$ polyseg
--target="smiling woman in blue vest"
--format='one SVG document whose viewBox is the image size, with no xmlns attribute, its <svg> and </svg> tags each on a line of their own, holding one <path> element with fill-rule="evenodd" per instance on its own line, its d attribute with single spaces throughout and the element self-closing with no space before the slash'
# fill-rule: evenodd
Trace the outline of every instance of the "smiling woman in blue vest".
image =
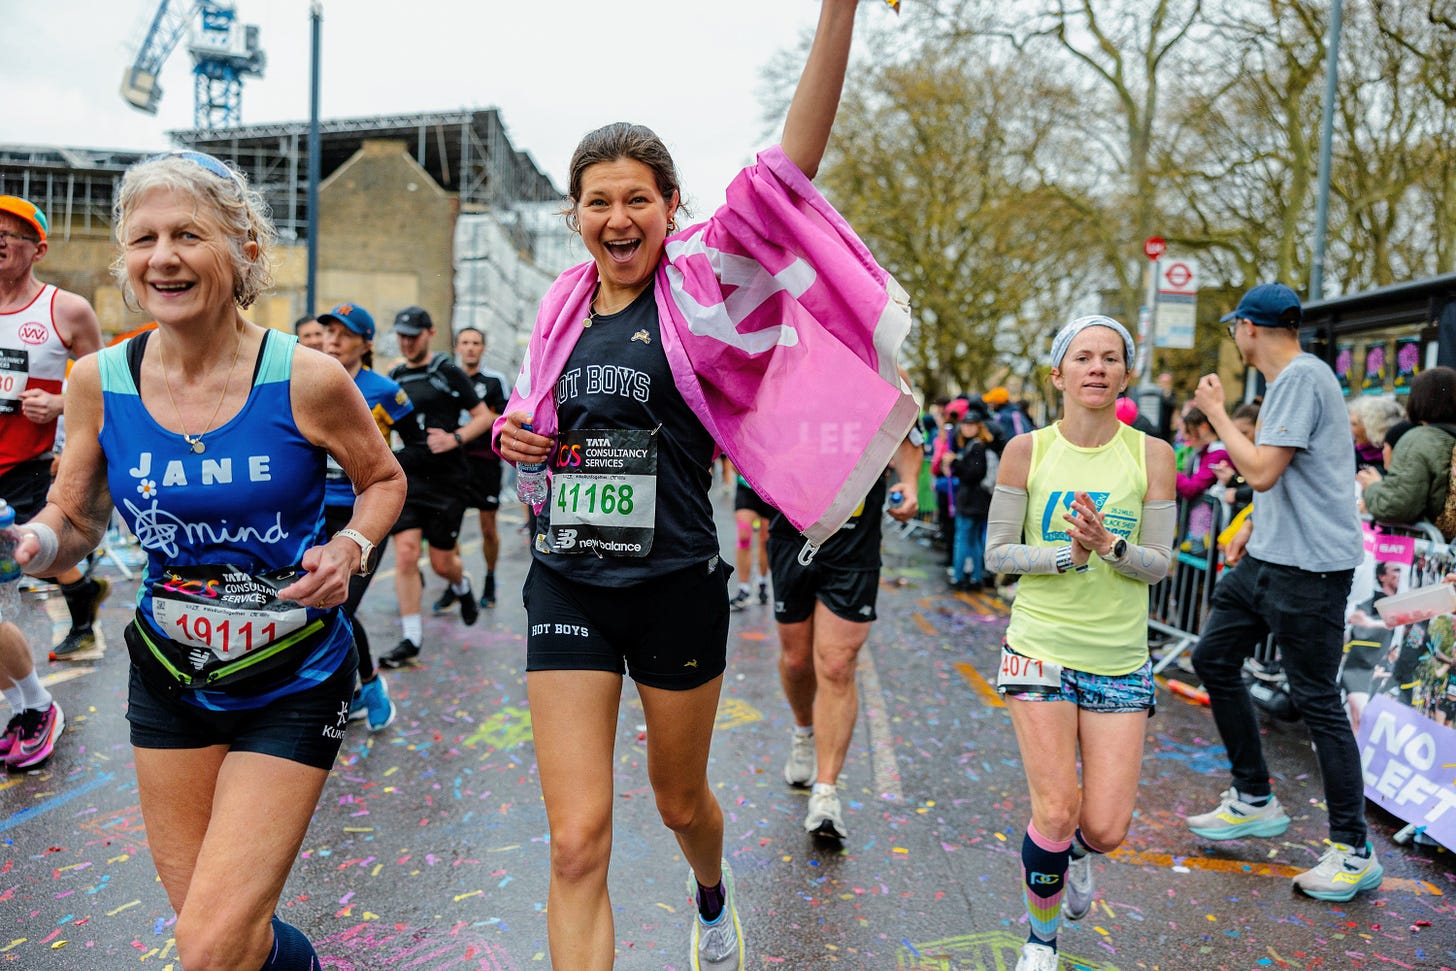
<svg viewBox="0 0 1456 971">
<path fill-rule="evenodd" d="M 336 360 L 298 345 L 295 337 L 253 325 L 240 314 L 271 284 L 269 261 L 274 234 L 261 199 L 236 172 L 208 154 L 178 151 L 134 165 L 122 181 L 114 221 L 121 253 L 112 268 L 126 296 L 157 320 L 158 328 L 77 363 L 65 407 L 69 438 L 49 504 L 27 527 L 17 558 L 34 574 L 74 563 L 98 543 L 115 505 L 149 554 L 136 614 L 125 635 L 131 658 L 128 713 L 142 809 L 157 872 L 177 916 L 175 935 L 181 964 L 190 971 L 305 971 L 319 966 L 306 936 L 273 913 L 343 735 L 356 666 L 351 626 L 341 611 L 351 576 L 372 569 L 377 543 L 397 517 L 405 492 L 403 477 L 353 382 Z M 359 492 L 350 523 L 325 543 L 322 530 L 326 457 L 334 457 Z"/>
</svg>

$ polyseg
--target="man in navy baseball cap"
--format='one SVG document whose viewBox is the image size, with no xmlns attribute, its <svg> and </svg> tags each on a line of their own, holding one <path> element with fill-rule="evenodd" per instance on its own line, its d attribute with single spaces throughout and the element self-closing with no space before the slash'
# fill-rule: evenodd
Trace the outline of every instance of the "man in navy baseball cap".
<svg viewBox="0 0 1456 971">
<path fill-rule="evenodd" d="M 1255 326 L 1297 328 L 1302 322 L 1302 309 L 1300 299 L 1293 289 L 1281 283 L 1273 282 L 1255 286 L 1243 296 L 1234 310 L 1220 318 L 1221 322 L 1248 320 Z"/>
<path fill-rule="evenodd" d="M 372 315 L 362 307 L 351 303 L 341 303 L 328 312 L 319 316 L 318 321 L 326 326 L 332 322 L 337 322 L 352 332 L 370 341 L 374 339 L 376 330 Z"/>
</svg>

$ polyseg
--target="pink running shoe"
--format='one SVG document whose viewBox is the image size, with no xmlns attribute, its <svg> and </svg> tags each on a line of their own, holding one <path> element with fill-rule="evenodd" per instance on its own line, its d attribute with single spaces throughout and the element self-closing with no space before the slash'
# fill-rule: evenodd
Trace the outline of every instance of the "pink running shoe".
<svg viewBox="0 0 1456 971">
<path fill-rule="evenodd" d="M 8 762 L 8 757 L 18 739 L 22 720 L 22 713 L 16 713 L 9 720 L 3 732 L 0 736 L 0 762 Z"/>
<path fill-rule="evenodd" d="M 64 730 L 65 719 L 58 702 L 52 701 L 51 705 L 43 711 L 27 709 L 23 712 L 20 732 L 6 759 L 11 768 L 24 769 L 36 766 L 48 759 L 53 753 L 56 743 Z"/>
</svg>

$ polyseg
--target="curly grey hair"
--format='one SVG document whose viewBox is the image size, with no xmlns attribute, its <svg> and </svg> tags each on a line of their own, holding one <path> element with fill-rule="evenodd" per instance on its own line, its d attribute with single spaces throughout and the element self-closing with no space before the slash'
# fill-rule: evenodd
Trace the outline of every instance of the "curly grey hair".
<svg viewBox="0 0 1456 971">
<path fill-rule="evenodd" d="M 1349 405 L 1350 414 L 1358 418 L 1364 427 L 1367 439 L 1374 445 L 1382 445 L 1387 431 L 1391 426 L 1405 417 L 1403 407 L 1391 397 L 1373 395 L 1365 395 L 1352 400 Z"/>
<path fill-rule="evenodd" d="M 127 276 L 125 258 L 128 224 L 138 204 L 151 190 L 163 189 L 175 191 L 194 199 L 200 215 L 216 223 L 226 243 L 234 270 L 233 297 L 238 308 L 249 308 L 261 294 L 273 288 L 274 249 L 277 239 L 267 203 L 257 191 L 250 188 L 244 175 L 213 156 L 191 151 L 162 154 L 135 164 L 125 174 L 113 208 L 114 235 L 119 248 L 110 268 L 129 308 L 139 309 L 139 302 Z M 243 247 L 250 240 L 258 246 L 257 258 L 249 261 Z"/>
</svg>

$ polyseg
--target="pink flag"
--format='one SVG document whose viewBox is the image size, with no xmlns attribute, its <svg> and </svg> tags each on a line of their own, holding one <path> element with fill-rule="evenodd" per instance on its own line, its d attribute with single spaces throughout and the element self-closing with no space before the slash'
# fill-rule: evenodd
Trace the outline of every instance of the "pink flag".
<svg viewBox="0 0 1456 971">
<path fill-rule="evenodd" d="M 839 215 L 779 147 L 765 152 L 729 186 L 725 205 L 708 220 L 670 236 L 654 285 L 664 350 L 679 392 L 750 485 L 818 546 L 848 519 L 918 418 L 919 407 L 898 374 L 895 356 L 911 325 L 908 298 Z M 507 411 L 531 412 L 536 433 L 550 436 L 557 430 L 553 389 L 580 334 L 598 277 L 591 262 L 564 272 L 545 295 Z"/>
</svg>

